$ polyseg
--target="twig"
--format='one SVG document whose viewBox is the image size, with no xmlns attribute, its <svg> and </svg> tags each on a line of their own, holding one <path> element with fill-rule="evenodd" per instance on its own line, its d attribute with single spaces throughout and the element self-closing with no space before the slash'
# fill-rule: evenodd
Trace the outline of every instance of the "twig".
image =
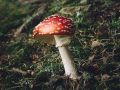
<svg viewBox="0 0 120 90">
<path fill-rule="evenodd" d="M 23 71 L 23 70 L 16 68 L 12 68 L 11 70 L 3 69 L 5 68 L 0 68 L 0 71 L 3 72 L 8 72 L 21 74 L 24 76 L 29 75 L 30 75 L 32 74 L 26 71 Z"/>
<path fill-rule="evenodd" d="M 33 14 L 30 18 L 28 18 L 26 22 L 25 22 L 18 28 L 14 34 L 14 37 L 20 36 L 19 35 L 23 30 L 27 30 L 30 25 L 34 23 L 34 20 L 32 19 L 36 19 L 36 18 L 40 20 L 41 20 L 41 18 L 45 12 L 47 8 L 47 3 L 46 5 L 45 3 L 40 6 L 42 7 L 39 7 L 37 12 Z"/>
<path fill-rule="evenodd" d="M 22 87 L 20 86 L 13 86 L 15 87 L 11 87 L 5 90 L 11 90 Z"/>
<path fill-rule="evenodd" d="M 12 70 L 10 71 L 17 73 L 15 72 L 22 74 L 23 75 L 27 75 L 28 73 L 28 72 L 21 70 L 17 68 L 12 68 Z"/>
</svg>

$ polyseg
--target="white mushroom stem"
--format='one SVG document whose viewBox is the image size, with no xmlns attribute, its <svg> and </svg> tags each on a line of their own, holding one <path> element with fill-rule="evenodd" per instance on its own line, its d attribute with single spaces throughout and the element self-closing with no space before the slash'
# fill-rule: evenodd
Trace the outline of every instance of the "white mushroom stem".
<svg viewBox="0 0 120 90">
<path fill-rule="evenodd" d="M 67 46 L 70 42 L 70 38 L 67 38 L 71 36 L 67 36 L 67 37 L 63 35 L 62 36 L 56 35 L 54 37 L 58 48 L 61 56 L 65 71 L 65 75 L 68 76 L 73 79 L 77 79 L 78 78 L 77 71 L 75 67 L 74 61 L 71 55 L 70 54 L 69 49 L 68 51 L 68 46 Z"/>
</svg>

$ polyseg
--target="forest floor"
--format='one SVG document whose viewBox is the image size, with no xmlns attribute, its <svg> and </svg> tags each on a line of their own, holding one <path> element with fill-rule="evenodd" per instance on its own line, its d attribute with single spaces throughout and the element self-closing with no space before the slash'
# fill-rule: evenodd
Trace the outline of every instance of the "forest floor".
<svg viewBox="0 0 120 90">
<path fill-rule="evenodd" d="M 48 7 L 48 12 L 43 12 L 42 14 L 46 13 L 45 17 L 54 13 L 60 9 L 60 15 L 68 14 L 64 16 L 72 17 L 74 21 L 75 19 L 77 30 L 73 39 L 74 40 L 70 45 L 70 49 L 73 53 L 73 57 L 74 57 L 80 79 L 76 80 L 72 80 L 64 75 L 64 71 L 58 51 L 55 46 L 51 46 L 44 44 L 42 44 L 30 37 L 32 32 L 25 31 L 30 28 L 29 23 L 25 24 L 28 27 L 22 31 L 17 37 L 14 37 L 15 31 L 16 33 L 15 27 L 8 28 L 0 28 L 1 30 L 4 29 L 3 31 L 0 31 L 0 90 L 119 90 L 120 88 L 120 4 L 119 0 L 118 1 L 106 0 L 107 1 L 112 1 L 108 3 L 104 1 L 94 0 L 88 3 L 90 6 L 88 10 L 81 15 L 81 11 L 71 16 L 71 12 L 68 7 L 71 5 L 73 6 L 73 10 L 76 6 L 80 6 L 77 2 L 78 0 L 74 3 L 70 0 L 71 1 L 64 0 L 62 8 L 58 8 L 62 6 L 58 5 L 56 7 L 55 3 L 58 1 L 54 1 L 54 4 L 49 4 L 52 6 Z M 37 23 L 40 19 L 44 17 L 42 15 L 41 18 L 35 21 Z M 18 29 L 19 23 L 17 26 L 15 21 L 15 25 Z M 64 11 L 63 7 L 64 8 L 70 12 Z M 37 17 L 33 15 L 32 17 L 36 18 Z M 35 7 L 37 8 L 40 6 L 38 5 Z M 43 11 L 46 8 L 42 8 Z M 1 25 L 4 21 L 0 23 Z M 33 21 L 32 19 L 29 20 Z"/>
</svg>

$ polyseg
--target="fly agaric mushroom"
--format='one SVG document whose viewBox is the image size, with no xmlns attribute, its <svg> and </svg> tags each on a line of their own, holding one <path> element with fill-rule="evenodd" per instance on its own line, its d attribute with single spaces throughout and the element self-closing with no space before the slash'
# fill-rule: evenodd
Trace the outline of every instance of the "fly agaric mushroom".
<svg viewBox="0 0 120 90">
<path fill-rule="evenodd" d="M 42 41 L 44 40 L 47 44 L 47 38 L 49 42 L 50 41 L 51 41 L 55 40 L 56 44 L 56 47 L 58 47 L 62 60 L 64 67 L 65 71 L 65 75 L 68 76 L 73 79 L 77 79 L 78 78 L 77 71 L 74 64 L 73 58 L 72 58 L 68 49 L 68 46 L 71 40 L 71 35 L 73 35 L 75 31 L 75 26 L 72 20 L 65 17 L 56 15 L 51 15 L 53 16 L 50 16 L 42 21 L 42 22 L 35 27 L 33 31 L 33 37 L 41 40 L 42 37 Z"/>
</svg>

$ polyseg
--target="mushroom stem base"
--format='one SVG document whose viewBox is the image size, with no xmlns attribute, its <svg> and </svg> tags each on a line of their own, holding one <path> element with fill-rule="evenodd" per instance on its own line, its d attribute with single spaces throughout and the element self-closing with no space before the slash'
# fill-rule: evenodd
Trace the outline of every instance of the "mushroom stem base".
<svg viewBox="0 0 120 90">
<path fill-rule="evenodd" d="M 77 74 L 77 71 L 75 67 L 74 62 L 71 56 L 69 50 L 68 52 L 68 47 L 66 46 L 61 46 L 63 47 L 58 47 L 62 60 L 65 70 L 65 72 L 66 76 L 70 76 L 70 78 L 75 79 L 79 78 L 78 77 Z"/>
<path fill-rule="evenodd" d="M 78 79 L 77 70 L 76 70 L 74 62 L 72 56 L 71 57 L 70 53 L 68 49 L 68 46 L 66 45 L 67 46 L 61 45 L 63 46 L 58 46 L 59 51 L 61 56 L 64 67 L 65 71 L 65 75 L 68 76 L 73 79 Z M 55 36 L 55 40 L 58 40 L 58 38 L 56 39 L 57 36 Z"/>
</svg>

